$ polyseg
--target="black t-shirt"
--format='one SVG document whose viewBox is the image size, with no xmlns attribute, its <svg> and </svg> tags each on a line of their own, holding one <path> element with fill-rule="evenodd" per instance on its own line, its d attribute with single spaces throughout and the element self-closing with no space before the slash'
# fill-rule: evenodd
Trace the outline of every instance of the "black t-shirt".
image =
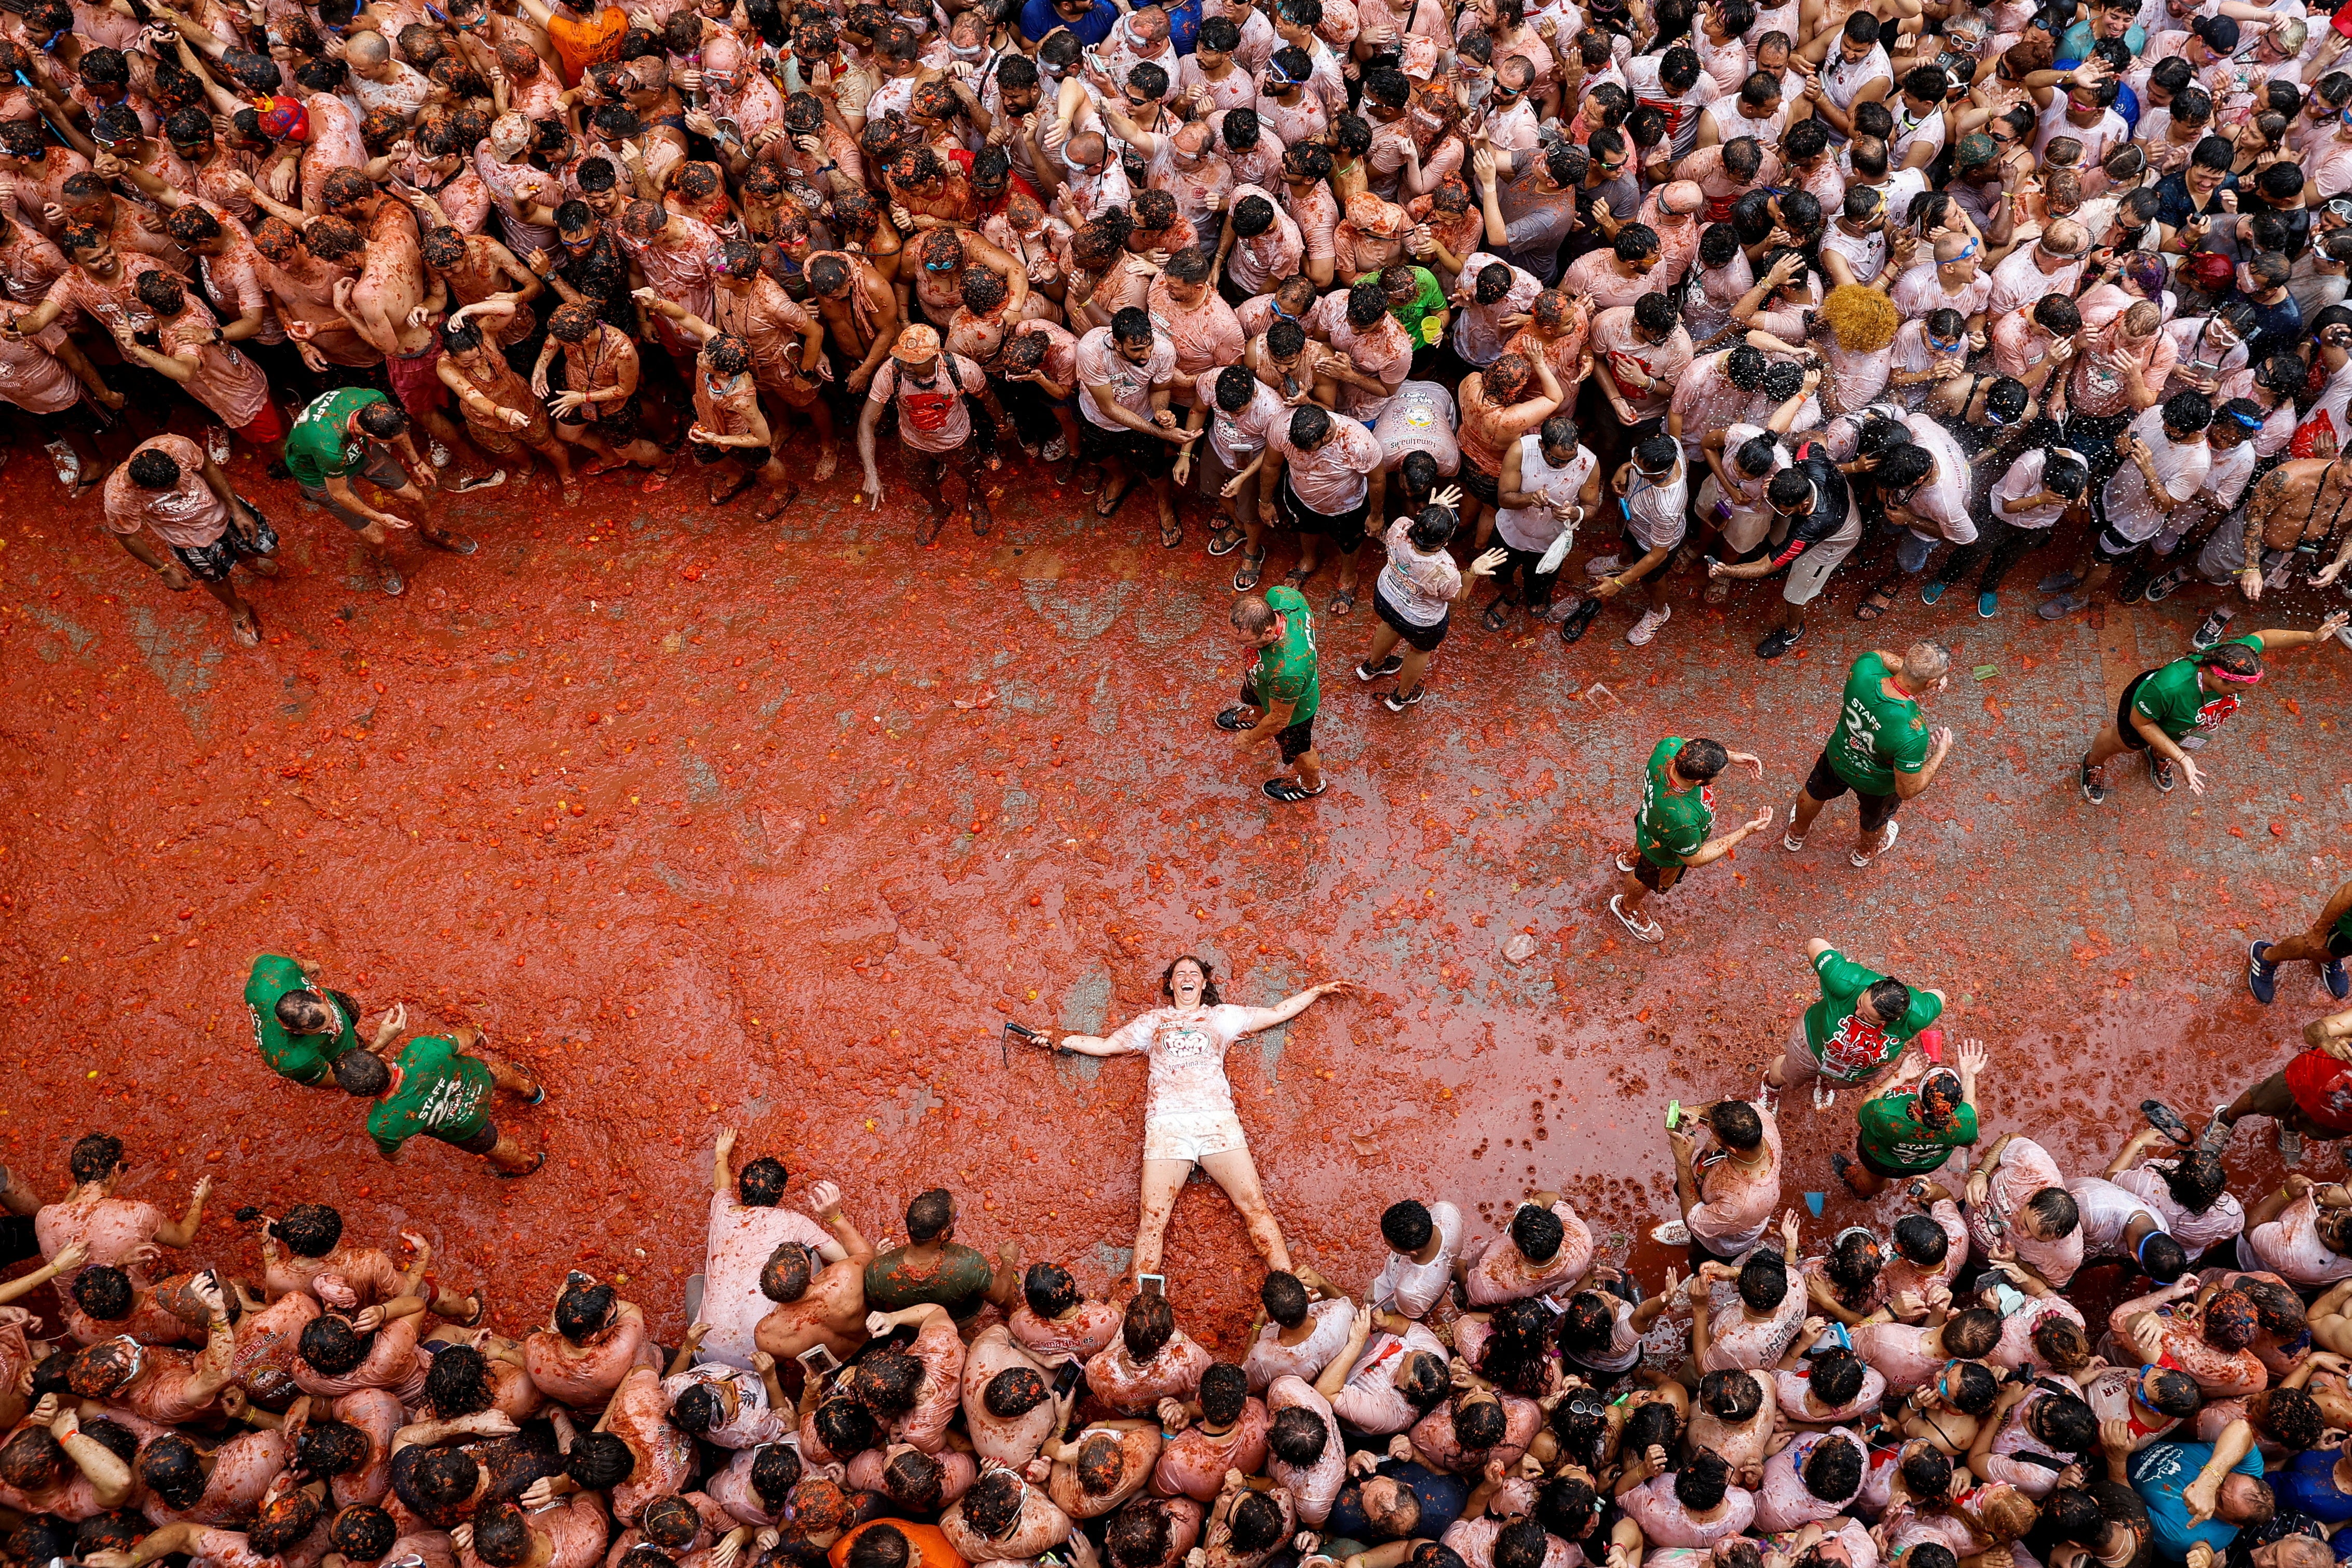
<svg viewBox="0 0 2352 1568">
<path fill-rule="evenodd" d="M 2255 1549 L 2276 1542 L 2291 1535 L 2302 1534 L 2325 1542 L 2328 1540 L 2328 1526 L 2315 1517 L 2296 1511 L 2280 1511 L 2262 1525 L 2242 1527 L 2231 1542 L 2224 1559 L 2225 1568 L 2252 1568 L 2252 1553 Z"/>
<path fill-rule="evenodd" d="M 391 1487 L 405 1507 L 431 1528 L 445 1530 L 469 1519 L 484 1502 L 516 1500 L 537 1480 L 562 1475 L 565 1469 L 551 1427 L 536 1420 L 524 1426 L 518 1434 L 458 1445 L 485 1474 L 488 1482 L 473 1498 L 446 1511 L 432 1506 L 416 1490 L 414 1480 L 415 1468 L 425 1455 L 437 1450 L 415 1444 L 394 1455 L 391 1464 Z"/>
<path fill-rule="evenodd" d="M 1413 1533 L 1416 1539 L 1436 1540 L 1462 1514 L 1470 1489 L 1465 1479 L 1433 1470 L 1416 1462 L 1381 1459 L 1373 1475 L 1395 1479 L 1412 1492 L 1420 1502 L 1420 1519 Z M 1360 1479 L 1350 1478 L 1339 1493 L 1325 1531 L 1328 1534 L 1373 1544 L 1389 1538 L 1374 1533 L 1362 1507 Z"/>
<path fill-rule="evenodd" d="M 1789 517 L 1789 533 L 1781 552 L 1797 544 L 1809 549 L 1832 537 L 1845 524 L 1852 503 L 1847 482 L 1818 442 L 1810 441 L 1803 444 L 1792 466 L 1803 472 L 1815 488 L 1815 501 L 1810 512 Z"/>
</svg>

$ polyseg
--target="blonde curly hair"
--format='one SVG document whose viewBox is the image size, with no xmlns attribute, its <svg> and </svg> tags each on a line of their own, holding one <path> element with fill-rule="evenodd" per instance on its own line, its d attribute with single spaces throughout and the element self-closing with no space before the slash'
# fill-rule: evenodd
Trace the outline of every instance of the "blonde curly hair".
<svg viewBox="0 0 2352 1568">
<path fill-rule="evenodd" d="M 1859 285 L 1844 285 L 1832 289 L 1819 308 L 1819 319 L 1834 334 L 1841 348 L 1850 352 L 1872 352 L 1891 343 L 1899 327 L 1901 317 L 1886 296 L 1874 289 Z"/>
</svg>

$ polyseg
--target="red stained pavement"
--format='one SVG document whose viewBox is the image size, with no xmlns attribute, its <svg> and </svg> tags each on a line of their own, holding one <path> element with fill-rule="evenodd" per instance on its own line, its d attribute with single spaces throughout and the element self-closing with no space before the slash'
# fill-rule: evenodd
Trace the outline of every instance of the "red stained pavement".
<svg viewBox="0 0 2352 1568">
<path fill-rule="evenodd" d="M 2277 1065 L 2326 999 L 2307 967 L 2263 1010 L 2243 991 L 2245 940 L 2297 928 L 2347 874 L 2352 774 L 2343 744 L 2352 652 L 2287 653 L 2204 759 L 2210 792 L 2162 797 L 2129 765 L 2104 810 L 2075 794 L 2074 760 L 2129 674 L 2180 653 L 2211 591 L 2050 627 L 2030 613 L 2051 549 L 2018 568 L 2000 618 L 1980 622 L 1967 589 L 1864 628 L 1850 564 L 1798 653 L 1769 666 L 1749 655 L 1769 610 L 1756 589 L 1707 611 L 1688 578 L 1657 643 L 1633 651 L 1616 607 L 1572 650 L 1549 626 L 1496 637 L 1461 613 L 1419 709 L 1391 717 L 1351 675 L 1373 617 L 1323 618 L 1325 797 L 1297 809 L 1256 792 L 1270 763 L 1210 727 L 1244 663 L 1226 622 L 1232 559 L 1158 548 L 1144 497 L 1104 525 L 1087 498 L 1024 477 L 998 504 L 999 536 L 914 549 L 904 479 L 879 520 L 849 506 L 846 475 L 768 528 L 703 506 L 697 478 L 650 497 L 604 480 L 569 515 L 546 480 L 445 508 L 483 541 L 470 560 L 411 553 L 408 595 L 394 601 L 356 578 L 341 530 L 239 457 L 238 479 L 285 534 L 287 575 L 252 590 L 268 641 L 241 652 L 208 598 L 163 592 L 20 452 L 0 533 L 1 1155 L 55 1194 L 70 1138 L 102 1126 L 132 1145 L 124 1192 L 176 1204 L 199 1173 L 218 1181 L 207 1248 L 232 1257 L 235 1207 L 331 1200 L 361 1238 L 422 1229 L 452 1282 L 491 1279 L 502 1327 L 541 1319 L 565 1267 L 624 1274 L 666 1337 L 682 1327 L 679 1283 L 698 1267 L 712 1136 L 840 1182 L 869 1235 L 893 1235 L 906 1198 L 935 1183 L 962 1194 L 964 1240 L 1024 1239 L 1103 1289 L 1131 1240 L 1144 1068 L 1001 1053 L 1002 1021 L 1097 1032 L 1155 1002 L 1160 967 L 1184 950 L 1212 957 L 1231 998 L 1264 1003 L 1334 975 L 1366 988 L 1231 1054 L 1237 1101 L 1294 1254 L 1355 1286 L 1376 1263 L 1378 1210 L 1409 1192 L 1490 1216 L 1535 1185 L 1562 1187 L 1618 1247 L 1670 1205 L 1663 1105 L 1748 1089 L 1812 990 L 1801 947 L 1811 935 L 1953 998 L 1952 1029 L 1993 1047 L 1987 1124 L 2040 1136 L 2074 1170 L 2103 1166 L 2148 1092 L 2196 1111 Z M 1787 805 L 1829 728 L 1848 660 L 1924 633 L 1953 643 L 1956 679 L 1930 710 L 1959 743 L 1884 864 L 1851 870 L 1852 803 L 1832 806 L 1801 856 L 1764 837 L 1654 904 L 1671 932 L 1658 949 L 1627 941 L 1603 906 L 1651 747 L 1664 734 L 1709 734 L 1767 759 L 1766 781 L 1726 776 L 1722 821 Z M 355 1102 L 273 1079 L 255 1057 L 240 995 L 247 958 L 264 948 L 313 957 L 370 1011 L 404 998 L 413 1029 L 473 1021 L 551 1082 L 548 1103 L 503 1117 L 551 1146 L 547 1169 L 521 1183 L 423 1139 L 387 1166 L 362 1136 Z M 1196 1185 L 1179 1204 L 1167 1262 L 1181 1310 L 1231 1344 L 1254 1301 L 1255 1260 L 1222 1196 Z M 1851 1106 L 1818 1117 L 1800 1097 L 1787 1108 L 1790 1196 L 1823 1186 Z M 2307 595 L 2241 613 L 2238 629 L 2316 620 Z"/>
</svg>

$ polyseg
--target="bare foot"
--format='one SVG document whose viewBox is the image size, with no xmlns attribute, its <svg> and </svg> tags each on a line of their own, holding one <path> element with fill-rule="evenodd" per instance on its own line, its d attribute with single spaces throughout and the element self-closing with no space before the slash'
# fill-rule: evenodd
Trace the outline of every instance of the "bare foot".
<svg viewBox="0 0 2352 1568">
<path fill-rule="evenodd" d="M 830 478 L 835 472 L 838 461 L 838 451 L 833 446 L 827 445 L 821 451 L 820 457 L 813 476 L 814 482 L 821 483 Z"/>
<path fill-rule="evenodd" d="M 578 483 L 572 479 L 566 479 L 562 482 L 562 497 L 566 504 L 575 506 L 581 504 L 583 499 L 583 492 Z"/>
</svg>

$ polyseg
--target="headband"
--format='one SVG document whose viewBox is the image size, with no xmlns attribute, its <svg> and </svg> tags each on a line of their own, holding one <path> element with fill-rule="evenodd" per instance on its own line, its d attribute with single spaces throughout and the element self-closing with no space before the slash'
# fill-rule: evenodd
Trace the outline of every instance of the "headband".
<svg viewBox="0 0 2352 1568">
<path fill-rule="evenodd" d="M 2229 671 L 2213 663 L 2200 663 L 2199 669 L 2223 681 L 2236 684 L 2257 685 L 2263 678 L 2263 672 L 2259 670 L 2250 674 L 2242 674 Z"/>
</svg>

